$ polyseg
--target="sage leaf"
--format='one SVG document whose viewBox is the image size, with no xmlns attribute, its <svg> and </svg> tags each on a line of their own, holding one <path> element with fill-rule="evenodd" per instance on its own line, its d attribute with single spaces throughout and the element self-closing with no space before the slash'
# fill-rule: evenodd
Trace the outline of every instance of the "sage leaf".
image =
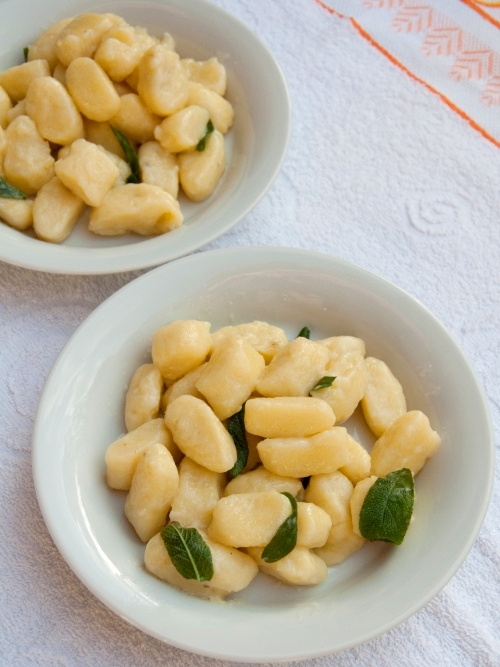
<svg viewBox="0 0 500 667">
<path fill-rule="evenodd" d="M 266 563 L 274 563 L 288 555 L 296 547 L 298 530 L 297 519 L 298 508 L 296 499 L 289 492 L 282 492 L 289 500 L 292 506 L 292 512 L 288 518 L 281 524 L 274 536 L 262 552 L 261 557 Z"/>
<path fill-rule="evenodd" d="M 324 388 L 331 387 L 333 383 L 336 378 L 336 376 L 324 376 L 311 391 L 316 391 Z"/>
<path fill-rule="evenodd" d="M 22 200 L 26 200 L 26 195 L 20 190 L 11 185 L 0 176 L 0 197 L 5 198 L 15 199 Z"/>
<path fill-rule="evenodd" d="M 371 541 L 386 541 L 398 545 L 402 543 L 411 519 L 414 505 L 414 484 L 412 472 L 407 467 L 377 479 L 369 489 L 362 506 L 359 519 L 359 527 L 361 535 Z"/>
<path fill-rule="evenodd" d="M 208 137 L 214 130 L 215 129 L 213 124 L 211 120 L 209 118 L 209 120 L 206 127 L 206 131 L 203 137 L 201 138 L 196 147 L 196 150 L 200 152 L 204 151 L 206 147 L 206 142 Z"/>
<path fill-rule="evenodd" d="M 140 174 L 138 156 L 136 151 L 126 136 L 114 127 L 110 126 L 124 153 L 126 161 L 127 161 L 131 169 L 132 174 L 127 179 L 126 183 L 140 183 Z"/>
<path fill-rule="evenodd" d="M 23 52 L 24 57 L 24 61 L 25 63 L 28 62 L 29 51 L 29 47 L 24 47 Z"/>
<path fill-rule="evenodd" d="M 302 337 L 309 339 L 310 339 L 310 335 L 311 333 L 309 328 L 307 327 L 303 327 L 300 331 L 297 337 L 297 338 Z"/>
<path fill-rule="evenodd" d="M 235 444 L 237 452 L 237 459 L 235 464 L 231 470 L 229 470 L 229 474 L 234 478 L 241 474 L 247 464 L 249 453 L 248 442 L 247 444 L 244 421 L 245 403 L 239 412 L 229 418 L 228 423 L 228 430 Z"/>
<path fill-rule="evenodd" d="M 212 579 L 214 573 L 212 555 L 210 549 L 196 528 L 183 528 L 178 521 L 174 521 L 162 529 L 160 533 L 168 553 L 173 564 L 182 577 L 186 579 L 194 579 L 201 583 Z"/>
</svg>

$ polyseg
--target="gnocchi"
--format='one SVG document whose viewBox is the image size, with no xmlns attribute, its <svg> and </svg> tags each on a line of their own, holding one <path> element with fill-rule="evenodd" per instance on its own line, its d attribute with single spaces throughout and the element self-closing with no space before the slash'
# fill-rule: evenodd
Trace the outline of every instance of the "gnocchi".
<svg viewBox="0 0 500 667">
<path fill-rule="evenodd" d="M 130 25 L 116 14 L 87 12 L 57 22 L 42 33 L 25 51 L 25 62 L 0 72 L 0 177 L 8 183 L 1 194 L 0 220 L 23 232 L 30 226 L 40 240 L 61 244 L 69 235 L 88 207 L 92 207 L 87 230 L 102 237 L 128 234 L 157 235 L 173 231 L 182 225 L 184 218 L 178 199 L 180 193 L 197 203 L 212 195 L 226 169 L 226 151 L 224 135 L 233 124 L 234 110 L 226 98 L 227 74 L 224 65 L 215 57 L 202 61 L 179 58 L 172 35 L 166 33 L 156 38 L 144 28 Z M 35 196 L 41 191 L 35 225 L 31 214 L 32 204 L 18 204 L 9 186 L 21 190 L 20 195 Z M 49 187 L 45 187 L 55 176 L 59 179 Z"/>
<path fill-rule="evenodd" d="M 315 586 L 326 578 L 329 568 L 338 564 L 363 546 L 366 541 L 359 528 L 359 519 L 368 491 L 379 478 L 405 467 L 416 475 L 441 442 L 424 414 L 416 410 L 408 412 L 399 383 L 382 361 L 365 357 L 365 343 L 353 336 L 337 336 L 314 342 L 302 336 L 289 342 L 283 330 L 261 321 L 223 328 L 211 335 L 209 322 L 185 320 L 172 322 L 153 333 L 152 362 L 141 365 L 133 374 L 125 400 L 125 423 L 130 432 L 110 445 L 105 455 L 108 486 L 128 492 L 124 514 L 146 546 L 145 565 L 150 573 L 188 593 L 217 600 L 248 586 L 259 570 L 289 585 Z M 368 410 L 373 423 L 386 424 L 395 416 L 369 454 L 348 431 L 348 418 L 368 394 Z M 186 573 L 168 542 L 184 530 L 203 544 L 205 564 L 211 576 Z M 347 420 L 347 427 L 336 424 Z"/>
</svg>

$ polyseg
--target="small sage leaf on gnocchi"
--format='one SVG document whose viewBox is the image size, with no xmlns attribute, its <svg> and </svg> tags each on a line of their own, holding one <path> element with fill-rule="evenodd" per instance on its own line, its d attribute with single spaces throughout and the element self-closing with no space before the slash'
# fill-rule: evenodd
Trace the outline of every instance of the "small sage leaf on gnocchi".
<svg viewBox="0 0 500 667">
<path fill-rule="evenodd" d="M 309 339 L 310 339 L 310 335 L 311 333 L 309 328 L 305 326 L 300 331 L 297 337 L 297 338 L 302 337 Z"/>
<path fill-rule="evenodd" d="M 412 473 L 407 467 L 390 473 L 385 477 L 378 478 L 368 491 L 361 509 L 359 519 L 359 528 L 361 535 L 370 541 L 384 541 L 400 545 L 403 541 L 412 516 L 414 503 L 414 483 Z"/>
<path fill-rule="evenodd" d="M 126 183 L 140 183 L 140 174 L 138 154 L 130 142 L 124 134 L 112 126 L 111 128 L 123 151 L 126 160 L 130 167 L 132 174 L 127 179 Z"/>
<path fill-rule="evenodd" d="M 241 474 L 247 464 L 249 453 L 249 449 L 245 433 L 244 415 L 245 411 L 245 405 L 243 405 L 240 411 L 228 419 L 228 430 L 235 444 L 237 455 L 237 459 L 235 464 L 229 472 L 230 475 L 234 478 Z"/>
<path fill-rule="evenodd" d="M 206 127 L 206 131 L 203 137 L 201 138 L 196 147 L 196 150 L 200 152 L 204 151 L 206 146 L 206 142 L 208 137 L 214 130 L 215 129 L 213 124 L 211 120 L 209 119 Z"/>
<path fill-rule="evenodd" d="M 332 386 L 333 383 L 336 378 L 336 376 L 324 376 L 316 385 L 311 391 L 314 391 Z"/>
<path fill-rule="evenodd" d="M 12 186 L 0 176 L 0 197 L 5 198 L 22 200 L 26 200 L 26 195 L 20 190 Z"/>
<path fill-rule="evenodd" d="M 23 49 L 24 61 L 25 63 L 28 62 L 29 51 L 29 47 L 24 47 Z"/>
<path fill-rule="evenodd" d="M 295 547 L 297 543 L 298 525 L 297 521 L 298 507 L 296 499 L 289 492 L 282 492 L 289 500 L 292 506 L 292 512 L 288 518 L 281 524 L 274 536 L 262 552 L 261 557 L 266 563 L 274 563 L 288 555 Z"/>
<path fill-rule="evenodd" d="M 161 530 L 160 534 L 173 564 L 181 576 L 187 579 L 194 579 L 200 582 L 210 581 L 214 574 L 212 555 L 210 549 L 196 528 L 183 528 L 179 522 L 174 521 Z"/>
</svg>

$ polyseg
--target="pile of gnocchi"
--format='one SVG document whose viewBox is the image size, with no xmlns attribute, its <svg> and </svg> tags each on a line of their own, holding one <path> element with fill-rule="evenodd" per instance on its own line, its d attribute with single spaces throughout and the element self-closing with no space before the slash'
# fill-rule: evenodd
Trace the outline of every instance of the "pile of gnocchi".
<svg viewBox="0 0 500 667">
<path fill-rule="evenodd" d="M 328 566 L 334 566 L 362 547 L 366 540 L 359 531 L 360 511 L 368 491 L 377 479 L 406 467 L 415 476 L 440 445 L 440 438 L 421 411 L 407 411 L 403 388 L 385 363 L 377 358 L 365 357 L 364 341 L 348 335 L 312 341 L 302 333 L 290 342 L 281 328 L 259 321 L 221 328 L 211 335 L 209 322 L 186 320 L 172 322 L 153 333 L 151 363 L 141 365 L 134 373 L 125 398 L 125 422 L 128 433 L 111 444 L 106 452 L 107 482 L 110 488 L 126 491 L 125 515 L 141 540 L 146 543 L 145 566 L 150 573 L 183 591 L 202 597 L 221 599 L 248 586 L 259 570 L 290 585 L 317 585 L 326 578 Z M 185 577 L 173 561 L 164 539 L 165 525 L 196 530 L 212 554 L 213 574 L 209 581 Z M 288 554 L 272 562 L 263 558 L 263 551 L 290 516 L 292 499 L 296 499 L 296 542 Z M 350 418 L 359 403 L 370 431 L 378 438 L 370 454 L 340 425 Z M 247 446 L 246 456 L 239 467 L 240 452 L 230 424 L 239 414 Z"/>
<path fill-rule="evenodd" d="M 68 237 L 86 207 L 92 207 L 88 231 L 107 236 L 124 234 L 157 235 L 178 228 L 184 220 L 177 198 L 180 186 L 189 199 L 199 202 L 211 195 L 225 170 L 226 158 L 224 135 L 233 123 L 233 107 L 224 97 L 226 89 L 226 69 L 215 57 L 202 61 L 179 58 L 173 38 L 166 32 L 162 40 L 152 36 L 144 28 L 131 26 L 115 14 L 84 13 L 55 23 L 25 50 L 26 62 L 0 73 L 0 220 L 23 232 L 32 226 L 37 238 L 58 244 Z"/>
</svg>

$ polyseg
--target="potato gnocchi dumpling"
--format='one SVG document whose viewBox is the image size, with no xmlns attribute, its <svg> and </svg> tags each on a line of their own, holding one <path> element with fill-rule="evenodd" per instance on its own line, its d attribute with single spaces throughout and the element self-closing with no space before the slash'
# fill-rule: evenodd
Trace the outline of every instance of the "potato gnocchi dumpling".
<svg viewBox="0 0 500 667">
<path fill-rule="evenodd" d="M 152 362 L 141 365 L 131 377 L 125 398 L 124 415 L 128 433 L 109 445 L 105 457 L 108 486 L 128 492 L 123 511 L 141 541 L 146 542 L 145 567 L 154 576 L 190 594 L 219 600 L 250 585 L 258 570 L 288 585 L 315 586 L 327 577 L 329 567 L 336 566 L 372 539 L 385 539 L 384 535 L 367 533 L 365 511 L 360 533 L 360 515 L 381 489 L 392 485 L 393 478 L 380 479 L 399 470 L 410 481 L 439 447 L 440 439 L 424 414 L 417 410 L 406 411 L 406 402 L 398 381 L 381 359 L 365 358 L 365 342 L 353 336 L 336 336 L 313 342 L 302 336 L 289 341 L 282 329 L 261 321 L 224 327 L 210 334 L 211 323 L 195 320 L 176 320 L 158 329 L 152 336 Z M 349 417 L 362 401 L 369 428 L 384 431 L 369 453 L 350 433 Z M 57 177 L 44 188 L 55 187 Z M 368 493 L 375 483 L 377 493 Z"/>
<path fill-rule="evenodd" d="M 65 146 L 70 144 L 79 139 L 84 137 L 84 127 L 82 118 L 72 98 L 64 86 L 53 77 L 40 77 L 31 83 L 26 96 L 26 113 L 35 123 L 42 138 L 58 145 Z"/>
<path fill-rule="evenodd" d="M 265 364 L 263 358 L 245 340 L 235 340 L 229 342 L 227 346 L 215 350 L 195 384 L 196 388 L 206 399 L 220 420 L 226 419 L 238 412 L 253 392 L 256 384 L 263 372 Z"/>
<path fill-rule="evenodd" d="M 83 139 L 77 139 L 69 148 L 67 155 L 58 159 L 54 167 L 56 174 L 64 185 L 87 204 L 94 207 L 99 207 L 108 193 L 114 185 L 120 174 L 119 170 L 113 160 L 95 145 Z"/>
<path fill-rule="evenodd" d="M 87 57 L 92 58 L 104 35 L 112 26 L 118 24 L 123 21 L 119 16 L 112 14 L 83 13 L 76 17 L 69 23 L 63 27 L 56 40 L 56 54 L 58 59 L 66 68 L 76 59 L 80 57 Z"/>
<path fill-rule="evenodd" d="M 373 475 L 382 476 L 404 467 L 410 469 L 414 475 L 418 474 L 427 460 L 433 456 L 440 444 L 441 440 L 439 435 L 430 426 L 429 419 L 420 411 L 414 410 L 404 414 L 395 421 L 376 442 L 372 450 L 371 459 L 372 464 L 371 469 Z"/>
<path fill-rule="evenodd" d="M 224 138 L 218 130 L 214 130 L 206 139 L 204 151 L 200 151 L 196 148 L 185 152 L 179 153 L 178 158 L 180 183 L 186 195 L 192 200 L 197 202 L 206 199 L 214 189 L 225 170 L 226 164 L 226 159 Z"/>
<path fill-rule="evenodd" d="M 238 476 L 230 481 L 225 488 L 224 495 L 227 496 L 233 494 L 259 492 L 275 490 L 280 493 L 286 491 L 296 497 L 303 488 L 302 483 L 299 479 L 291 477 L 286 477 L 274 474 L 261 465 L 254 470 Z"/>
<path fill-rule="evenodd" d="M 198 62 L 192 59 L 184 59 L 180 61 L 186 71 L 189 79 L 194 82 L 201 84 L 208 89 L 217 93 L 221 96 L 225 95 L 227 82 L 227 75 L 224 66 L 214 56 L 206 61 Z"/>
<path fill-rule="evenodd" d="M 130 490 L 125 503 L 125 515 L 133 526 L 141 540 L 147 543 L 163 526 L 165 517 L 169 511 L 179 483 L 179 475 L 173 458 L 169 451 L 159 443 L 154 443 L 147 448 L 141 456 L 134 473 Z"/>
<path fill-rule="evenodd" d="M 21 190 L 27 195 L 34 195 L 49 181 L 54 177 L 54 159 L 51 154 L 50 143 L 41 137 L 34 122 L 27 116 L 21 115 L 10 124 L 5 131 L 5 147 L 3 163 L 3 171 L 5 180 L 11 185 Z"/>
<path fill-rule="evenodd" d="M 354 533 L 360 537 L 362 537 L 359 528 L 359 517 L 362 506 L 368 492 L 378 478 L 377 476 L 372 476 L 359 481 L 354 488 L 350 501 L 351 512 L 353 529 Z"/>
<path fill-rule="evenodd" d="M 349 459 L 346 428 L 341 427 L 333 427 L 311 436 L 300 438 L 271 438 L 261 441 L 257 447 L 259 454 L 264 466 L 269 470 L 279 475 L 301 478 L 309 476 L 334 472 L 347 463 Z"/>
<path fill-rule="evenodd" d="M 276 562 L 272 563 L 267 563 L 261 558 L 263 549 L 254 547 L 247 550 L 250 556 L 254 559 L 260 570 L 290 585 L 316 585 L 322 582 L 326 578 L 328 571 L 325 562 L 312 551 L 304 547 L 296 546 L 288 555 Z"/>
<path fill-rule="evenodd" d="M 33 201 L 28 200 L 6 199 L 0 198 L 0 216 L 6 220 L 9 224 L 11 226 L 22 231 L 27 229 L 32 226 L 33 220 Z"/>
<path fill-rule="evenodd" d="M 117 112 L 110 120 L 110 124 L 121 132 L 132 142 L 138 144 L 143 144 L 154 139 L 155 129 L 161 121 L 160 117 L 152 113 L 138 95 L 131 91 L 131 92 L 124 94 L 119 98 L 119 106 Z"/>
<path fill-rule="evenodd" d="M 347 445 L 349 457 L 348 463 L 340 467 L 339 471 L 345 475 L 353 484 L 356 484 L 370 475 L 371 465 L 371 458 L 369 453 L 349 434 L 347 434 Z"/>
<path fill-rule="evenodd" d="M 183 457 L 182 453 L 174 442 L 171 434 L 165 424 L 163 418 L 149 421 L 141 426 L 113 442 L 108 448 L 105 457 L 107 469 L 107 483 L 111 488 L 121 490 L 129 490 L 135 470 L 141 455 L 152 444 L 159 443 L 169 450 L 175 462 L 179 464 Z"/>
<path fill-rule="evenodd" d="M 28 61 L 39 60 L 46 60 L 52 73 L 59 63 L 56 47 L 56 43 L 62 31 L 67 25 L 73 21 L 73 17 L 69 17 L 55 23 L 42 33 L 29 48 L 28 55 Z"/>
<path fill-rule="evenodd" d="M 31 84 L 36 78 L 50 76 L 50 69 L 47 61 L 43 59 L 39 59 L 16 66 L 10 68 L 0 73 L 0 85 L 8 96 L 12 102 L 21 102 L 26 96 L 29 88 Z"/>
<path fill-rule="evenodd" d="M 176 199 L 177 199 L 179 188 L 179 169 L 175 155 L 169 153 L 162 149 L 158 142 L 154 141 L 148 141 L 140 146 L 138 153 L 139 166 L 141 175 L 142 182 L 159 187 Z"/>
<path fill-rule="evenodd" d="M 59 177 L 55 176 L 39 190 L 33 203 L 33 227 L 38 237 L 47 241 L 58 243 L 68 237 L 85 207 L 85 202 L 64 186 Z"/>
<path fill-rule="evenodd" d="M 364 357 L 357 352 L 346 352 L 327 364 L 325 371 L 325 376 L 334 376 L 335 380 L 330 387 L 324 388 L 311 392 L 312 396 L 320 398 L 329 404 L 336 416 L 336 423 L 340 424 L 347 420 L 353 413 L 360 401 L 364 396 L 367 378 Z"/>
<path fill-rule="evenodd" d="M 92 210 L 89 222 L 89 230 L 107 236 L 114 236 L 130 232 L 134 232 L 141 235 L 158 235 L 179 227 L 182 223 L 182 216 L 178 202 L 169 194 L 156 186 L 143 183 L 122 185 L 117 183 L 120 174 L 118 168 L 113 164 L 118 174 L 115 181 L 115 187 L 109 190 L 99 205 Z M 113 163 L 109 155 L 108 160 Z"/>
<path fill-rule="evenodd" d="M 226 481 L 225 474 L 211 471 L 186 456 L 182 460 L 179 466 L 179 485 L 178 490 L 174 497 L 169 517 L 171 521 L 177 521 L 184 526 L 193 526 L 202 530 L 206 531 L 212 520 L 213 510 L 222 495 Z"/>
<path fill-rule="evenodd" d="M 224 327 L 213 333 L 212 338 L 214 348 L 226 344 L 229 338 L 244 339 L 258 352 L 263 356 L 267 366 L 273 358 L 280 348 L 284 347 L 288 342 L 286 335 L 283 329 L 265 322 L 255 321 L 250 323 Z"/>
<path fill-rule="evenodd" d="M 112 82 L 101 67 L 93 59 L 86 57 L 80 57 L 72 61 L 66 71 L 66 85 L 76 105 L 81 113 L 89 119 L 101 122 L 108 121 L 116 115 L 120 107 L 120 98 L 114 87 Z"/>
<path fill-rule="evenodd" d="M 407 412 L 406 401 L 402 386 L 384 362 L 373 357 L 369 357 L 364 361 L 367 372 L 367 379 L 365 391 L 361 403 L 364 416 L 369 427 L 377 437 L 381 437 L 385 432 L 396 420 Z"/>
<path fill-rule="evenodd" d="M 173 321 L 174 322 L 156 331 L 153 336 L 152 345 L 152 357 L 154 365 L 159 369 L 167 384 L 170 385 L 201 365 L 207 357 L 212 347 L 210 332 L 211 323 L 192 320 Z"/>
<path fill-rule="evenodd" d="M 7 120 L 7 115 L 8 111 L 13 107 L 12 103 L 9 97 L 4 88 L 0 85 L 0 128 L 5 129 L 8 123 Z"/>
<path fill-rule="evenodd" d="M 178 200 L 180 190 L 191 201 L 200 202 L 212 195 L 226 169 L 226 151 L 224 135 L 233 124 L 234 109 L 226 98 L 227 74 L 224 66 L 215 56 L 203 61 L 179 58 L 173 37 L 166 31 L 161 37 L 150 35 L 145 28 L 130 25 L 117 14 L 88 12 L 61 20 L 48 28 L 25 51 L 25 62 L 0 72 L 0 176 L 8 184 L 0 190 L 0 221 L 22 231 L 32 226 L 31 208 L 34 202 L 19 204 L 23 196 L 35 196 L 57 175 L 59 187 L 53 184 L 43 192 L 43 221 L 40 215 L 40 205 L 33 229 L 39 240 L 62 243 L 72 231 L 88 205 L 91 209 L 88 231 L 102 236 L 163 234 L 181 227 L 184 218 Z"/>
<path fill-rule="evenodd" d="M 288 396 L 292 397 L 307 396 L 324 374 L 329 355 L 327 348 L 319 344 L 302 337 L 298 337 L 280 348 L 273 358 L 256 387 L 257 391 L 264 397 L 281 397 Z"/>
<path fill-rule="evenodd" d="M 125 412 L 124 414 L 126 426 L 128 431 L 134 430 L 143 424 L 158 417 L 162 392 L 164 386 L 164 382 L 160 372 L 153 364 L 143 364 L 136 371 L 133 376 L 125 398 Z"/>
<path fill-rule="evenodd" d="M 210 538 L 217 542 L 228 546 L 241 547 L 264 546 L 270 542 L 279 527 L 290 513 L 290 502 L 285 496 L 275 490 L 259 492 L 232 494 L 220 499 L 214 509 L 212 521 L 208 529 L 208 534 Z"/>
<path fill-rule="evenodd" d="M 165 422 L 172 434 L 175 442 L 183 453 L 191 458 L 200 465 L 214 472 L 226 472 L 234 466 L 237 458 L 237 453 L 233 440 L 221 422 L 210 407 L 203 401 L 192 396 L 186 395 L 178 398 L 168 405 L 165 415 Z"/>
<path fill-rule="evenodd" d="M 154 136 L 159 142 L 162 148 L 168 153 L 177 153 L 195 148 L 198 143 L 205 132 L 210 116 L 207 110 L 201 106 L 191 105 L 184 108 L 165 119 L 162 123 L 157 126 L 154 132 Z"/>
<path fill-rule="evenodd" d="M 258 573 L 258 567 L 250 556 L 234 548 L 228 547 L 212 541 L 205 533 L 199 532 L 210 550 L 213 563 L 213 575 L 211 579 L 202 583 L 195 580 L 184 578 L 178 571 L 172 562 L 160 534 L 155 535 L 147 544 L 144 560 L 146 569 L 158 578 L 187 593 L 200 597 L 218 600 L 247 587 Z"/>
<path fill-rule="evenodd" d="M 336 419 L 331 407 L 324 401 L 309 397 L 279 397 L 277 398 L 251 398 L 246 402 L 245 415 L 245 427 L 248 432 L 267 438 L 285 438 L 307 436 L 317 434 L 334 426 Z"/>
<path fill-rule="evenodd" d="M 306 501 L 318 505 L 330 516 L 332 523 L 330 531 L 325 544 L 317 549 L 316 553 L 323 559 L 328 566 L 336 565 L 360 548 L 366 540 L 354 532 L 352 519 L 350 502 L 353 492 L 353 484 L 341 473 L 337 471 L 331 474 L 312 476 L 306 492 Z"/>
</svg>

